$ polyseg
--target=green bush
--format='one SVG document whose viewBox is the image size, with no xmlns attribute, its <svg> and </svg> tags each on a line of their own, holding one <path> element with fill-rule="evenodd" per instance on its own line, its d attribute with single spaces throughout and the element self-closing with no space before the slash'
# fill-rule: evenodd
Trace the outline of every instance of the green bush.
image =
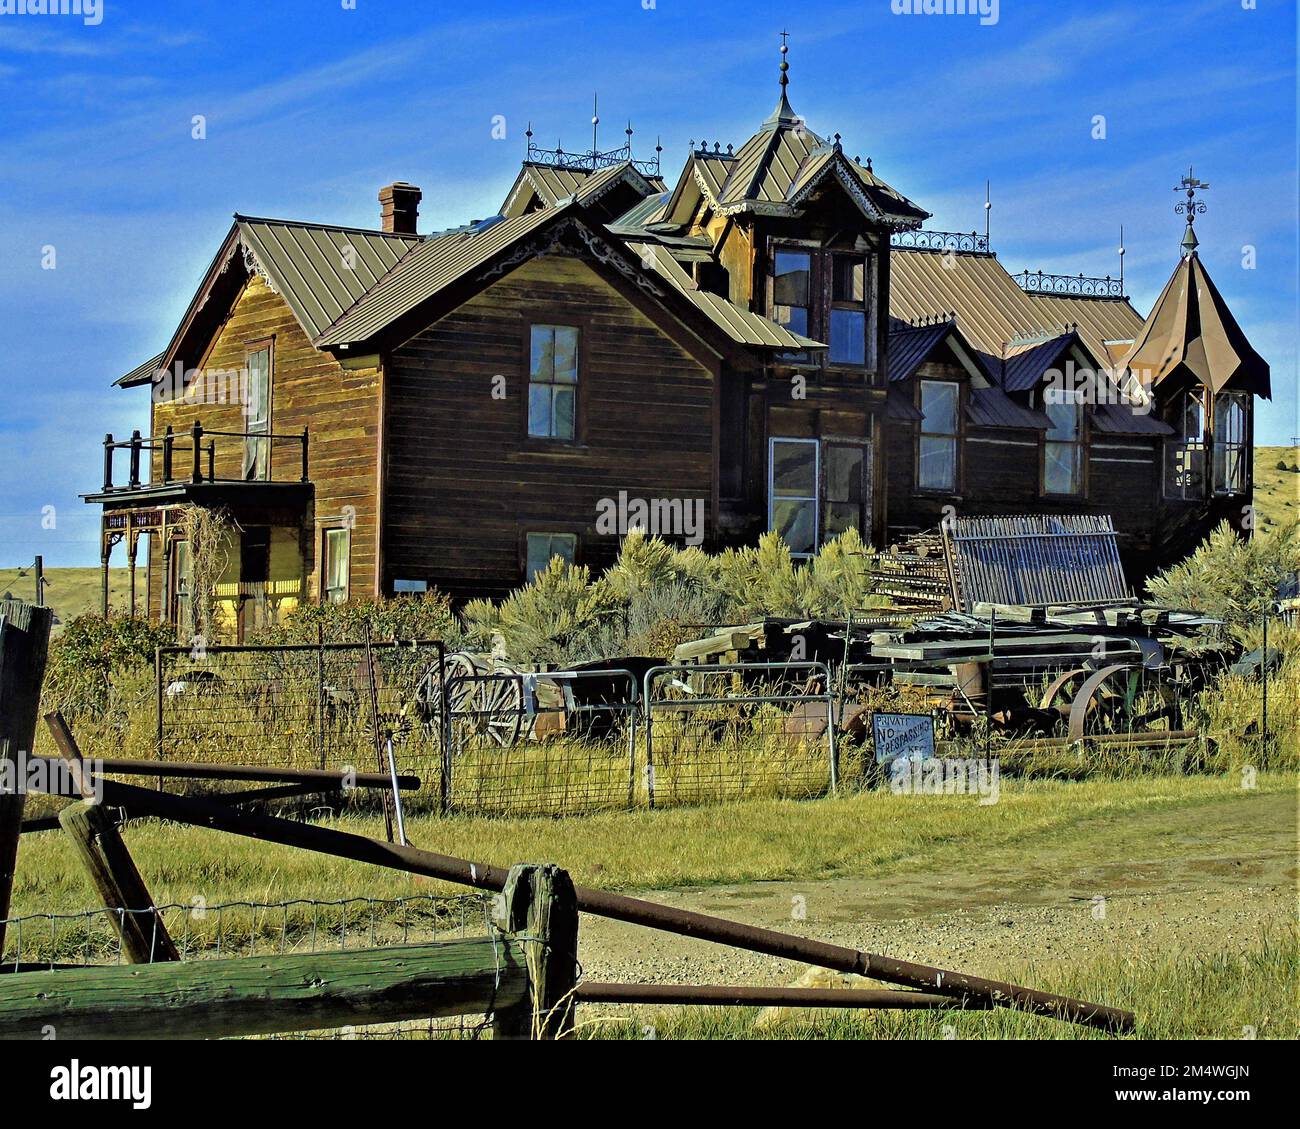
<svg viewBox="0 0 1300 1129">
<path fill-rule="evenodd" d="M 70 720 L 89 714 L 102 714 L 108 710 L 115 685 L 146 668 L 152 669 L 156 648 L 175 643 L 174 629 L 168 624 L 157 624 L 141 617 L 117 617 L 105 619 L 95 614 L 85 614 L 72 619 L 50 645 L 43 695 L 48 707 L 60 709 Z"/>
<path fill-rule="evenodd" d="M 364 624 L 369 623 L 372 641 L 441 639 L 452 649 L 461 643 L 462 631 L 449 597 L 437 591 L 417 595 L 406 595 L 387 600 L 370 598 L 354 600 L 339 604 L 302 604 L 281 623 L 270 626 L 247 641 L 258 644 L 292 644 L 315 643 L 319 635 L 326 642 L 364 642 Z"/>
</svg>

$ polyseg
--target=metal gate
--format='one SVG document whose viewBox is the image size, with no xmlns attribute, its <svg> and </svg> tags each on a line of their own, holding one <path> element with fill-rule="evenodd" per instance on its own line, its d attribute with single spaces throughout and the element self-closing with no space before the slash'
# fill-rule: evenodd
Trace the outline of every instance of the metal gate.
<svg viewBox="0 0 1300 1129">
<path fill-rule="evenodd" d="M 487 669 L 479 672 L 449 675 L 446 688 L 448 711 L 446 772 L 450 810 L 505 815 L 565 815 L 629 807 L 635 802 L 635 763 L 639 707 L 636 677 L 627 670 L 568 671 L 537 673 Z"/>
<path fill-rule="evenodd" d="M 801 798 L 827 794 L 838 786 L 832 685 L 828 665 L 816 661 L 773 664 L 665 665 L 648 670 L 644 680 L 645 760 L 640 773 L 641 795 L 648 806 L 712 803 L 759 797 Z"/>
</svg>

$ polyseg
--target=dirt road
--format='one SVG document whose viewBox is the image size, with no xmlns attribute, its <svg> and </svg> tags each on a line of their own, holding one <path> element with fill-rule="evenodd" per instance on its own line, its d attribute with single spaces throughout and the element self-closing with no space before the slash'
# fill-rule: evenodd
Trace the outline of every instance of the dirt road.
<svg viewBox="0 0 1300 1129">
<path fill-rule="evenodd" d="M 971 857 L 956 842 L 922 858 L 891 865 L 868 877 L 754 883 L 653 892 L 652 900 L 895 956 L 993 977 L 1030 960 L 1037 964 L 1103 954 L 1232 950 L 1253 943 L 1266 928 L 1277 930 L 1296 920 L 1297 854 L 1295 794 L 1246 794 L 1177 809 L 1106 818 L 1067 839 L 1021 841 Z M 791 983 L 803 970 L 789 962 L 586 916 L 581 925 L 584 976 L 594 980 L 695 983 Z"/>
</svg>

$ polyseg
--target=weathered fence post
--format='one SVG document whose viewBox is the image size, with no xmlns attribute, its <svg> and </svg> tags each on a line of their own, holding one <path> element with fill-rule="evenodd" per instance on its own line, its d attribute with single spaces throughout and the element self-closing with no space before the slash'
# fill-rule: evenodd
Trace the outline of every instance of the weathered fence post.
<svg viewBox="0 0 1300 1129">
<path fill-rule="evenodd" d="M 49 609 L 14 600 L 0 601 L 0 952 L 4 944 L 5 928 L 3 922 L 8 918 L 25 797 L 25 774 L 21 761 L 32 753 L 40 694 L 45 670 L 52 613 Z"/>
<path fill-rule="evenodd" d="M 498 904 L 495 924 L 503 932 L 523 943 L 530 984 L 529 998 L 513 1008 L 499 1010 L 494 1017 L 493 1038 L 534 1039 L 564 1039 L 572 1035 L 577 974 L 578 911 L 575 889 L 567 872 L 553 865 L 518 864 L 511 868 Z"/>
<path fill-rule="evenodd" d="M 59 823 L 72 841 L 92 883 L 103 902 L 128 959 L 133 965 L 179 960 L 178 953 L 111 815 L 101 804 L 83 801 L 71 804 L 59 813 Z"/>
</svg>

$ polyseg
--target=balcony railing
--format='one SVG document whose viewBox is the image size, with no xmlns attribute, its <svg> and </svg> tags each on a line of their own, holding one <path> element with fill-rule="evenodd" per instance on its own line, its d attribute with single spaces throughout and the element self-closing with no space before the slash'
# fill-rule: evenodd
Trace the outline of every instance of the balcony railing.
<svg viewBox="0 0 1300 1129">
<path fill-rule="evenodd" d="M 128 440 L 116 441 L 110 432 L 103 441 L 104 455 L 103 493 L 138 491 L 187 484 L 224 484 L 270 482 L 308 482 L 309 434 L 306 428 L 299 434 L 284 434 L 206 430 L 197 421 L 186 431 L 175 433 L 170 425 L 161 436 L 146 437 L 136 430 Z M 115 481 L 115 462 L 119 451 L 127 452 L 127 481 Z M 293 448 L 291 455 L 276 458 L 277 448 L 288 445 Z M 158 477 L 154 478 L 151 469 L 157 455 Z M 256 454 L 250 467 L 248 452 Z M 239 473 L 228 472 L 233 466 Z"/>
</svg>

